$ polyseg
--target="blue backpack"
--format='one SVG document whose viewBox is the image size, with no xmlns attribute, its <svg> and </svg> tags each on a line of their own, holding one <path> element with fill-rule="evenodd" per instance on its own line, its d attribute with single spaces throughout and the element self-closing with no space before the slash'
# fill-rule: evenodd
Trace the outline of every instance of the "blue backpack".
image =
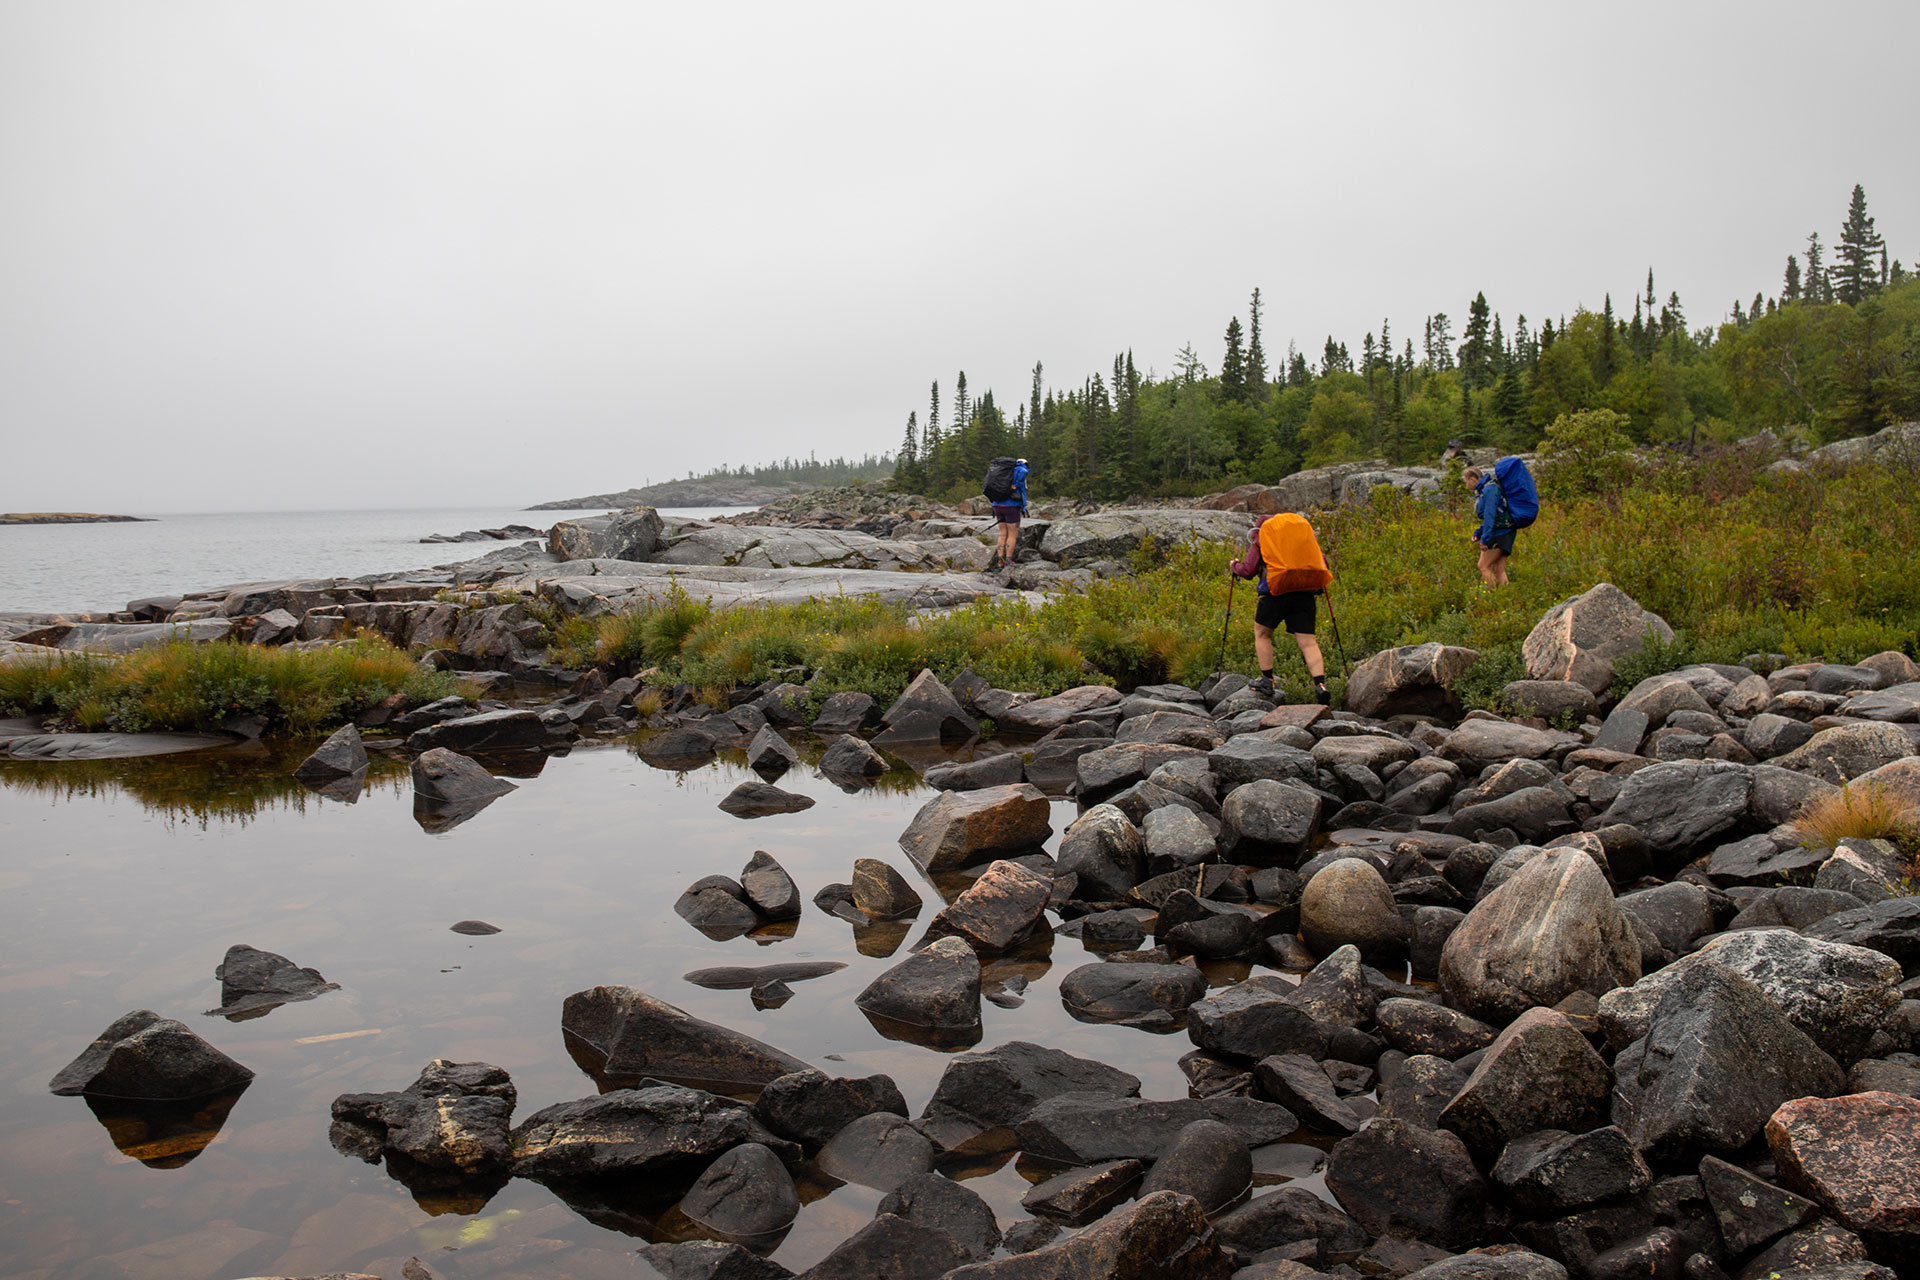
<svg viewBox="0 0 1920 1280">
<path fill-rule="evenodd" d="M 1499 459 L 1494 468 L 1494 478 L 1504 498 L 1515 529 L 1523 529 L 1535 522 L 1539 512 L 1539 497 L 1535 482 L 1523 460 L 1516 456 L 1507 456 Z"/>
</svg>

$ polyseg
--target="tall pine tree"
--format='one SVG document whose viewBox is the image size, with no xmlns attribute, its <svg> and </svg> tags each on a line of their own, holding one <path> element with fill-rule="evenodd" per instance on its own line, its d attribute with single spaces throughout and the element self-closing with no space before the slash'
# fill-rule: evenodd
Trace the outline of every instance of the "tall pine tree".
<svg viewBox="0 0 1920 1280">
<path fill-rule="evenodd" d="M 1866 200 L 1863 187 L 1856 183 L 1851 194 L 1848 214 L 1835 249 L 1835 262 L 1830 271 L 1833 292 L 1836 300 L 1854 306 L 1880 290 L 1885 241 L 1875 230 L 1873 218 L 1866 213 Z"/>
<path fill-rule="evenodd" d="M 1250 305 L 1250 320 L 1246 366 L 1246 377 L 1252 400 L 1257 404 L 1265 401 L 1268 383 L 1268 368 L 1261 337 L 1261 315 L 1262 305 L 1259 288 L 1254 288 Z"/>
<path fill-rule="evenodd" d="M 1232 317 L 1229 322 L 1225 335 L 1225 351 L 1220 371 L 1220 387 L 1223 401 L 1229 404 L 1243 403 L 1249 399 L 1246 358 L 1243 343 L 1243 332 L 1238 317 Z"/>
</svg>

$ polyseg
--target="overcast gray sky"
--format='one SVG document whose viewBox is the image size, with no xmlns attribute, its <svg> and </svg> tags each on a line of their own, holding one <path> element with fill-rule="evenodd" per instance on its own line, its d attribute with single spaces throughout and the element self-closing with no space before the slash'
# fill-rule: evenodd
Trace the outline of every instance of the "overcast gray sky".
<svg viewBox="0 0 1920 1280">
<path fill-rule="evenodd" d="M 1022 399 L 1036 359 L 1058 386 L 1075 385 L 1125 347 L 1163 375 L 1185 341 L 1215 366 L 1226 322 L 1262 287 L 1268 352 L 1360 339 L 1388 316 L 1399 344 L 1435 309 L 1460 319 L 1479 288 L 1510 324 L 1637 292 L 1650 265 L 1698 326 L 1780 280 L 1785 257 L 1814 229 L 1831 242 L 1858 181 L 1895 255 L 1920 258 L 1920 167 L 1913 158 L 1920 4 L 1455 4 L 1069 3 L 656 5 L 617 0 L 0 0 L 0 509 L 241 510 L 536 502 L 781 456 L 891 451 L 934 378 Z"/>
</svg>

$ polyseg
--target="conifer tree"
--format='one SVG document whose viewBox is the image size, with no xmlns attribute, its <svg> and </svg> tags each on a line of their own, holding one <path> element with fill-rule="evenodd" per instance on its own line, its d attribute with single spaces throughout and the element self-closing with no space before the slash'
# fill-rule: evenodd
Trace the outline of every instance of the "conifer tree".
<svg viewBox="0 0 1920 1280">
<path fill-rule="evenodd" d="M 1033 371 L 1027 418 L 1030 434 L 1037 437 L 1042 419 L 1042 392 L 1043 370 L 1041 362 L 1036 362 Z"/>
<path fill-rule="evenodd" d="M 1749 319 L 1757 319 L 1762 315 L 1765 308 L 1765 300 L 1763 292 L 1756 292 L 1749 309 Z"/>
<path fill-rule="evenodd" d="M 1879 291 L 1884 240 L 1875 230 L 1873 218 L 1866 214 L 1866 200 L 1863 187 L 1857 183 L 1852 190 L 1848 213 L 1835 249 L 1835 262 L 1830 272 L 1833 292 L 1838 301 L 1853 306 Z"/>
<path fill-rule="evenodd" d="M 1445 312 L 1437 312 L 1429 319 L 1427 360 L 1429 368 L 1436 371 L 1443 371 L 1455 367 L 1451 344 L 1452 337 L 1449 318 Z"/>
<path fill-rule="evenodd" d="M 1830 301 L 1830 285 L 1823 266 L 1822 249 L 1817 231 L 1809 235 L 1806 253 L 1806 262 L 1802 285 L 1803 296 L 1809 301 L 1818 303 Z"/>
<path fill-rule="evenodd" d="M 1302 354 L 1301 355 L 1290 340 L 1287 367 L 1287 384 L 1291 387 L 1307 387 L 1312 379 L 1311 372 Z"/>
<path fill-rule="evenodd" d="M 925 484 L 919 465 L 919 450 L 916 412 L 910 412 L 907 420 L 904 437 L 896 460 L 895 477 L 896 487 L 910 493 L 920 492 Z"/>
<path fill-rule="evenodd" d="M 1251 299 L 1246 364 L 1246 378 L 1253 403 L 1263 403 L 1266 397 L 1268 382 L 1268 368 L 1261 337 L 1261 315 L 1262 305 L 1259 288 L 1254 288 Z"/>
<path fill-rule="evenodd" d="M 1629 350 L 1637 356 L 1644 358 L 1646 354 L 1646 328 L 1643 321 L 1641 300 L 1636 297 L 1634 314 L 1628 328 Z"/>
<path fill-rule="evenodd" d="M 1490 309 L 1483 291 L 1478 293 L 1470 306 L 1468 319 L 1459 356 L 1463 386 L 1484 386 L 1490 379 Z"/>
<path fill-rule="evenodd" d="M 1221 395 L 1224 402 L 1230 404 L 1244 403 L 1248 398 L 1247 371 L 1242 329 L 1238 317 L 1232 317 L 1225 332 L 1226 347 L 1220 372 Z"/>
<path fill-rule="evenodd" d="M 1596 372 L 1600 385 L 1604 387 L 1611 379 L 1616 367 L 1615 354 L 1616 322 L 1609 291 L 1605 296 L 1601 328 L 1599 338 L 1599 367 Z"/>
<path fill-rule="evenodd" d="M 969 401 L 965 372 L 961 371 L 957 376 L 953 407 L 953 423 L 950 434 L 957 436 L 971 423 L 971 407 Z"/>
<path fill-rule="evenodd" d="M 1800 265 L 1796 256 L 1789 253 L 1787 259 L 1781 300 L 1782 304 L 1799 301 L 1802 293 L 1802 282 Z"/>
</svg>

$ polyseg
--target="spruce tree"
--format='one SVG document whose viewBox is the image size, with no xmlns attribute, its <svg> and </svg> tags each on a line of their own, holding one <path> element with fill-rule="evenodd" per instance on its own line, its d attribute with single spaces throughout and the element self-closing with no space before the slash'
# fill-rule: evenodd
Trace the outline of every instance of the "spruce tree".
<svg viewBox="0 0 1920 1280">
<path fill-rule="evenodd" d="M 1599 367 L 1596 374 L 1602 388 L 1611 380 L 1616 368 L 1615 346 L 1616 336 L 1616 322 L 1609 291 L 1605 296 L 1599 343 Z"/>
<path fill-rule="evenodd" d="M 1799 301 L 1801 297 L 1802 286 L 1800 265 L 1796 256 L 1789 253 L 1787 259 L 1781 300 L 1783 304 Z"/>
<path fill-rule="evenodd" d="M 971 422 L 971 407 L 969 401 L 965 372 L 961 371 L 957 376 L 953 407 L 952 425 L 950 434 L 957 436 L 962 433 Z"/>
<path fill-rule="evenodd" d="M 1261 314 L 1262 306 L 1259 288 L 1254 288 L 1251 299 L 1246 366 L 1246 379 L 1254 403 L 1263 403 L 1266 397 L 1268 382 L 1268 368 L 1261 337 Z"/>
<path fill-rule="evenodd" d="M 1749 309 L 1750 320 L 1759 318 L 1763 314 L 1765 307 L 1765 300 L 1763 292 L 1756 291 Z"/>
<path fill-rule="evenodd" d="M 1490 380 L 1490 309 L 1483 291 L 1478 293 L 1470 306 L 1469 315 L 1459 355 L 1463 386 L 1485 386 Z"/>
<path fill-rule="evenodd" d="M 1437 312 L 1429 320 L 1429 347 L 1427 355 L 1430 368 L 1437 371 L 1454 368 L 1454 359 L 1451 344 L 1452 338 L 1449 318 L 1445 312 Z"/>
<path fill-rule="evenodd" d="M 1028 410 L 1029 434 L 1037 434 L 1042 418 L 1042 392 L 1043 370 L 1041 362 L 1036 362 L 1033 371 Z"/>
<path fill-rule="evenodd" d="M 896 460 L 895 475 L 895 487 L 910 493 L 919 493 L 924 487 L 924 479 L 919 470 L 919 450 L 916 412 L 910 412 L 906 425 L 904 437 Z"/>
<path fill-rule="evenodd" d="M 1804 297 L 1811 302 L 1822 303 L 1830 300 L 1830 285 L 1823 267 L 1822 249 L 1817 232 L 1809 234 L 1802 288 Z"/>
<path fill-rule="evenodd" d="M 1873 218 L 1866 214 L 1866 200 L 1863 187 L 1857 183 L 1852 190 L 1848 213 L 1835 249 L 1835 261 L 1830 273 L 1834 297 L 1851 306 L 1879 291 L 1884 240 L 1875 230 Z"/>
<path fill-rule="evenodd" d="M 1229 404 L 1243 403 L 1248 399 L 1247 370 L 1242 328 L 1237 317 L 1232 317 L 1225 332 L 1226 347 L 1220 371 L 1221 400 Z"/>
<path fill-rule="evenodd" d="M 1310 369 L 1302 354 L 1298 352 L 1290 340 L 1287 368 L 1287 384 L 1291 387 L 1306 387 L 1311 383 L 1312 377 Z"/>
</svg>

